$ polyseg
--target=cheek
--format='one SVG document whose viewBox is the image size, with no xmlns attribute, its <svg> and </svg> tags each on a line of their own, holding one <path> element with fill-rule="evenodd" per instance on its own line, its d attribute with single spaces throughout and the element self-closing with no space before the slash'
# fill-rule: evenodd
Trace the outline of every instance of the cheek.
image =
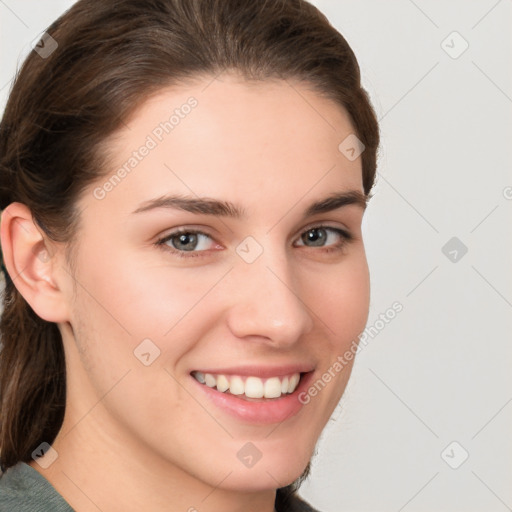
<svg viewBox="0 0 512 512">
<path fill-rule="evenodd" d="M 338 354 L 345 349 L 364 329 L 368 318 L 370 295 L 370 283 L 367 263 L 364 253 L 358 254 L 344 262 L 325 271 L 309 275 L 305 282 L 304 298 L 307 305 L 317 319 L 317 323 L 324 329 L 326 338 Z"/>
<path fill-rule="evenodd" d="M 76 335 L 78 344 L 82 346 L 82 361 L 97 396 L 102 396 L 129 371 L 130 373 L 120 386 L 137 406 L 134 410 L 146 410 L 147 417 L 160 424 L 163 408 L 147 408 L 144 402 L 148 390 L 163 389 L 176 403 L 182 399 L 179 388 L 168 373 L 181 369 L 180 362 L 186 360 L 189 353 L 194 351 L 199 340 L 203 340 L 218 322 L 217 305 L 211 302 L 209 294 L 225 273 L 227 269 L 215 268 L 199 274 L 197 269 L 164 267 L 160 265 L 146 265 L 130 261 L 129 255 L 115 255 L 111 252 L 111 257 L 103 261 L 86 262 L 84 254 L 79 281 L 75 319 L 80 321 Z M 129 382 L 135 387 L 128 392 Z"/>
<path fill-rule="evenodd" d="M 137 266 L 140 271 L 134 271 L 129 259 L 118 256 L 119 264 L 113 264 L 115 258 L 82 266 L 75 308 L 76 341 L 82 346 L 81 361 L 86 370 L 86 377 L 92 385 L 94 397 L 87 397 L 93 405 L 100 396 L 108 412 L 142 439 L 157 443 L 167 436 L 170 445 L 160 449 L 171 453 L 177 438 L 185 438 L 193 425 L 204 425 L 206 411 L 190 398 L 180 382 L 173 377 L 180 361 L 196 348 L 197 341 L 203 339 L 212 327 L 216 318 L 214 304 L 208 301 L 207 294 L 225 273 L 224 269 L 215 269 L 198 277 L 198 273 L 190 269 Z M 176 410 L 188 412 L 185 417 L 169 413 Z M 144 353 L 149 354 L 149 365 L 144 364 Z M 204 434 L 198 426 L 197 438 Z"/>
<path fill-rule="evenodd" d="M 308 281 L 307 295 L 308 299 L 307 304 L 317 318 L 317 326 L 324 334 L 317 353 L 320 362 L 318 370 L 318 380 L 312 383 L 308 391 L 310 406 L 316 408 L 318 414 L 312 416 L 318 436 L 336 407 L 344 392 L 352 370 L 359 335 L 363 332 L 368 319 L 370 295 L 370 282 L 368 266 L 364 253 L 358 253 L 356 257 L 349 259 L 341 264 L 338 269 L 332 268 L 329 272 L 318 273 Z"/>
<path fill-rule="evenodd" d="M 162 338 L 172 331 L 193 311 L 195 307 L 222 276 L 222 269 L 213 269 L 199 274 L 198 270 L 193 268 L 166 266 L 164 258 L 159 259 L 134 256 L 135 251 L 119 251 L 111 250 L 108 258 L 103 258 L 99 253 L 83 254 L 80 280 L 90 299 L 86 307 L 94 312 L 94 323 L 101 324 L 102 328 L 116 331 L 124 338 L 129 337 L 134 341 L 146 338 Z"/>
</svg>

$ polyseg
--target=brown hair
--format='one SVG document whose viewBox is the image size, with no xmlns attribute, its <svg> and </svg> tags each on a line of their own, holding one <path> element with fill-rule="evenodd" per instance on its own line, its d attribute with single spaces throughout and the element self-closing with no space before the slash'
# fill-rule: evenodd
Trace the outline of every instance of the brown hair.
<svg viewBox="0 0 512 512">
<path fill-rule="evenodd" d="M 49 55 L 33 50 L 25 61 L 14 82 L 0 126 L 0 210 L 16 200 L 28 206 L 35 221 L 50 239 L 71 245 L 77 234 L 80 218 L 75 203 L 83 190 L 106 173 L 104 143 L 148 96 L 165 87 L 204 75 L 214 76 L 225 70 L 235 70 L 248 80 L 283 79 L 291 78 L 303 80 L 318 92 L 343 106 L 350 115 L 356 135 L 366 147 L 362 154 L 363 188 L 368 197 L 374 182 L 379 134 L 377 120 L 366 93 L 361 87 L 359 67 L 355 55 L 343 37 L 314 6 L 303 0 L 80 0 L 46 30 L 59 46 Z M 66 388 L 64 349 L 57 325 L 43 320 L 36 315 L 7 276 L 0 330 L 3 347 L 0 357 L 0 458 L 3 470 L 21 461 L 30 462 L 32 452 L 42 441 L 53 442 L 63 422 Z M 56 45 L 46 38 L 47 51 Z"/>
</svg>

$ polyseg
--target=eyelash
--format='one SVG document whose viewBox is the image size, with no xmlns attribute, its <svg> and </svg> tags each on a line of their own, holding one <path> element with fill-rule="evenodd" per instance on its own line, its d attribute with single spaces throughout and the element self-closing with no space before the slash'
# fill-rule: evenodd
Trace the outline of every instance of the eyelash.
<svg viewBox="0 0 512 512">
<path fill-rule="evenodd" d="M 179 229 L 159 239 L 153 244 L 163 250 L 176 255 L 181 258 L 202 257 L 208 252 L 207 250 L 199 251 L 180 251 L 167 245 L 166 242 L 177 236 L 184 234 L 194 234 L 203 235 L 212 238 L 208 234 L 198 230 L 190 229 Z M 326 253 L 342 250 L 342 249 L 355 238 L 349 232 L 340 228 L 321 224 L 319 225 L 313 226 L 303 231 L 300 236 L 310 231 L 317 229 L 324 229 L 333 231 L 341 237 L 341 243 L 326 247 L 320 246 L 318 247 Z M 304 245 L 303 245 L 300 247 L 309 247 Z"/>
</svg>

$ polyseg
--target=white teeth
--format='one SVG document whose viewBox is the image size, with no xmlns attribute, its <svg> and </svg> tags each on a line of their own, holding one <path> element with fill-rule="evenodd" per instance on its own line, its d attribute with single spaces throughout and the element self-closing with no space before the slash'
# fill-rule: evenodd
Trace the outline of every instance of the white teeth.
<svg viewBox="0 0 512 512">
<path fill-rule="evenodd" d="M 245 395 L 250 398 L 262 398 L 264 394 L 264 389 L 262 380 L 256 377 L 247 377 L 245 384 Z"/>
<path fill-rule="evenodd" d="M 216 385 L 216 378 L 212 375 L 207 373 L 206 375 L 205 373 L 205 382 L 208 387 L 215 387 Z"/>
<path fill-rule="evenodd" d="M 267 379 L 264 386 L 264 396 L 267 398 L 277 398 L 281 396 L 281 381 L 276 377 L 272 377 L 274 378 Z"/>
<path fill-rule="evenodd" d="M 296 373 L 283 377 L 273 377 L 266 379 L 262 379 L 258 377 L 250 376 L 244 379 L 240 376 L 228 376 L 220 374 L 216 375 L 208 373 L 198 372 L 192 372 L 192 376 L 201 383 L 216 389 L 221 392 L 229 392 L 235 395 L 244 395 L 249 398 L 278 398 L 283 394 L 289 394 L 294 392 L 298 385 L 300 378 L 300 374 Z"/>
<path fill-rule="evenodd" d="M 218 392 L 219 391 L 224 392 L 229 389 L 230 385 L 230 384 L 227 378 L 223 375 L 219 375 L 217 378 L 216 384 Z"/>
<path fill-rule="evenodd" d="M 288 393 L 292 393 L 295 389 L 297 386 L 300 379 L 300 374 L 296 373 L 290 377 L 288 387 Z"/>
<path fill-rule="evenodd" d="M 231 394 L 238 395 L 244 394 L 245 390 L 243 380 L 239 377 L 235 376 L 231 378 L 230 384 L 230 388 L 229 389 Z"/>
</svg>

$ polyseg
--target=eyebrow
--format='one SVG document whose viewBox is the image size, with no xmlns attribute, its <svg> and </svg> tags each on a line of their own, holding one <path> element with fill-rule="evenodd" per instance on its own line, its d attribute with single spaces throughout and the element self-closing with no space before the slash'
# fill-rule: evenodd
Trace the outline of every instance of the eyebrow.
<svg viewBox="0 0 512 512">
<path fill-rule="evenodd" d="M 246 215 L 245 210 L 231 202 L 218 200 L 205 197 L 204 198 L 179 195 L 165 195 L 157 198 L 145 201 L 138 208 L 131 213 L 136 214 L 160 208 L 176 209 L 198 214 L 202 214 L 240 219 Z M 365 210 L 367 205 L 368 198 L 361 192 L 357 190 L 350 190 L 332 194 L 311 204 L 305 211 L 303 217 L 305 218 L 316 214 L 325 213 L 350 205 L 354 205 Z"/>
</svg>

